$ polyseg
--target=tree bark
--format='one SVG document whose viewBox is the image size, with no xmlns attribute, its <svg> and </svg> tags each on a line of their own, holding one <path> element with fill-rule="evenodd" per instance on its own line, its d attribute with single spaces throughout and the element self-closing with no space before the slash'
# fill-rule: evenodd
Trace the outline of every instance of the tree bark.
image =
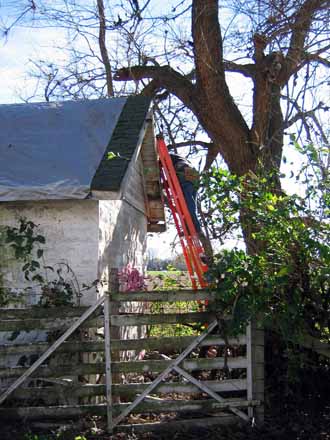
<svg viewBox="0 0 330 440">
<path fill-rule="evenodd" d="M 104 4 L 103 0 L 97 0 L 98 11 L 99 17 L 99 38 L 98 38 L 100 50 L 101 55 L 105 70 L 106 78 L 107 92 L 107 96 L 110 97 L 114 96 L 113 80 L 112 75 L 112 71 L 109 57 L 105 40 L 106 36 L 106 22 L 105 17 Z"/>
</svg>

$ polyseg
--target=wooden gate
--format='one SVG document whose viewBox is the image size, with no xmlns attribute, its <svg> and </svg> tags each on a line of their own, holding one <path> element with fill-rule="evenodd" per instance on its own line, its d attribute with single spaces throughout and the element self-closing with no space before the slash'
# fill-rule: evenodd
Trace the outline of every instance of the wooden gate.
<svg viewBox="0 0 330 440">
<path fill-rule="evenodd" d="M 181 291 L 111 293 L 100 299 L 97 304 L 87 310 L 79 308 L 12 310 L 2 309 L 1 314 L 0 331 L 28 331 L 34 328 L 49 332 L 50 337 L 54 338 L 59 329 L 69 329 L 54 343 L 49 342 L 0 346 L 0 377 L 3 383 L 0 398 L 0 418 L 36 420 L 70 419 L 81 415 L 107 415 L 108 430 L 119 429 L 151 430 L 163 426 L 162 422 L 166 421 L 166 430 L 188 424 L 205 426 L 242 420 L 246 421 L 263 420 L 263 332 L 249 325 L 246 334 L 226 340 L 215 333 L 219 322 L 211 312 L 199 312 L 197 300 L 213 300 L 213 294 L 205 291 Z M 120 339 L 120 330 L 129 327 L 145 326 L 148 336 L 138 339 Z M 146 304 L 145 313 L 124 313 L 121 304 L 141 302 Z M 20 357 L 20 366 L 13 368 L 5 364 L 5 359 L 14 355 Z M 22 362 L 23 356 L 27 363 L 35 356 L 45 352 L 35 363 L 35 367 L 25 367 Z M 214 347 L 203 358 L 199 352 L 208 346 Z"/>
</svg>

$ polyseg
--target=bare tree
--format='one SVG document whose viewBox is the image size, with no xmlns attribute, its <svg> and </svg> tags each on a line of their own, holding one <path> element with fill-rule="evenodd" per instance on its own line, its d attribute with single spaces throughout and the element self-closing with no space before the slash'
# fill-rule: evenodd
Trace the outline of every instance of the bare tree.
<svg viewBox="0 0 330 440">
<path fill-rule="evenodd" d="M 45 99 L 70 96 L 74 98 L 108 96 L 132 93 L 141 93 L 153 97 L 162 127 L 174 148 L 188 143 L 193 151 L 206 151 L 206 169 L 221 155 L 232 173 L 242 176 L 249 172 L 258 173 L 261 165 L 265 171 L 280 170 L 285 134 L 291 130 L 307 140 L 328 147 L 328 135 L 325 125 L 329 105 L 322 94 L 329 83 L 329 31 L 330 16 L 328 0 L 172 0 L 164 4 L 156 0 L 106 2 L 99 1 L 60 0 L 53 2 L 46 0 L 25 0 L 25 7 L 5 30 L 6 36 L 13 24 L 17 25 L 20 20 L 27 21 L 29 14 L 33 13 L 33 26 L 57 26 L 67 30 L 70 41 L 66 49 L 70 51 L 70 62 L 61 67 L 43 60 L 34 61 L 38 76 L 45 84 Z M 235 88 L 243 82 L 246 87 L 245 101 L 239 100 Z M 281 182 L 277 179 L 278 190 Z"/>
</svg>

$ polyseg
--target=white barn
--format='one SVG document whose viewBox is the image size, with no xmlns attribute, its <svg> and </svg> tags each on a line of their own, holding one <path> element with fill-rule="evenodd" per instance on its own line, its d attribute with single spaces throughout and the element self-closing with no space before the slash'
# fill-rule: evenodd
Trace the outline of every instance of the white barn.
<svg viewBox="0 0 330 440">
<path fill-rule="evenodd" d="M 161 231 L 165 229 L 164 209 L 161 196 L 152 116 L 148 97 L 135 97 L 55 103 L 36 103 L 0 106 L 0 227 L 17 226 L 21 217 L 38 224 L 38 233 L 45 237 L 44 253 L 43 257 L 46 265 L 55 267 L 61 261 L 69 266 L 80 286 L 99 280 L 103 281 L 99 291 L 92 289 L 82 296 L 81 305 L 91 304 L 107 285 L 109 267 L 122 268 L 129 264 L 140 270 L 144 269 L 147 232 Z M 0 268 L 3 287 L 18 290 L 30 284 L 24 277 L 21 264 L 6 247 L 1 245 Z M 32 295 L 24 300 L 29 304 L 37 301 Z"/>
</svg>

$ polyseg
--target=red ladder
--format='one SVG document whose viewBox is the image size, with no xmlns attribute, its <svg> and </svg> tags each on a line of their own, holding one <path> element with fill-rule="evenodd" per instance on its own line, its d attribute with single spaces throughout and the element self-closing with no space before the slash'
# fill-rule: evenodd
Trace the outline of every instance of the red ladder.
<svg viewBox="0 0 330 440">
<path fill-rule="evenodd" d="M 179 237 L 188 271 L 194 291 L 197 289 L 197 280 L 201 288 L 207 287 L 207 283 L 204 278 L 204 274 L 208 271 L 208 266 L 202 261 L 203 255 L 205 258 L 205 253 L 189 211 L 173 164 L 166 145 L 161 135 L 157 135 L 157 147 L 160 160 L 160 171 L 161 181 L 163 186 Z"/>
</svg>

